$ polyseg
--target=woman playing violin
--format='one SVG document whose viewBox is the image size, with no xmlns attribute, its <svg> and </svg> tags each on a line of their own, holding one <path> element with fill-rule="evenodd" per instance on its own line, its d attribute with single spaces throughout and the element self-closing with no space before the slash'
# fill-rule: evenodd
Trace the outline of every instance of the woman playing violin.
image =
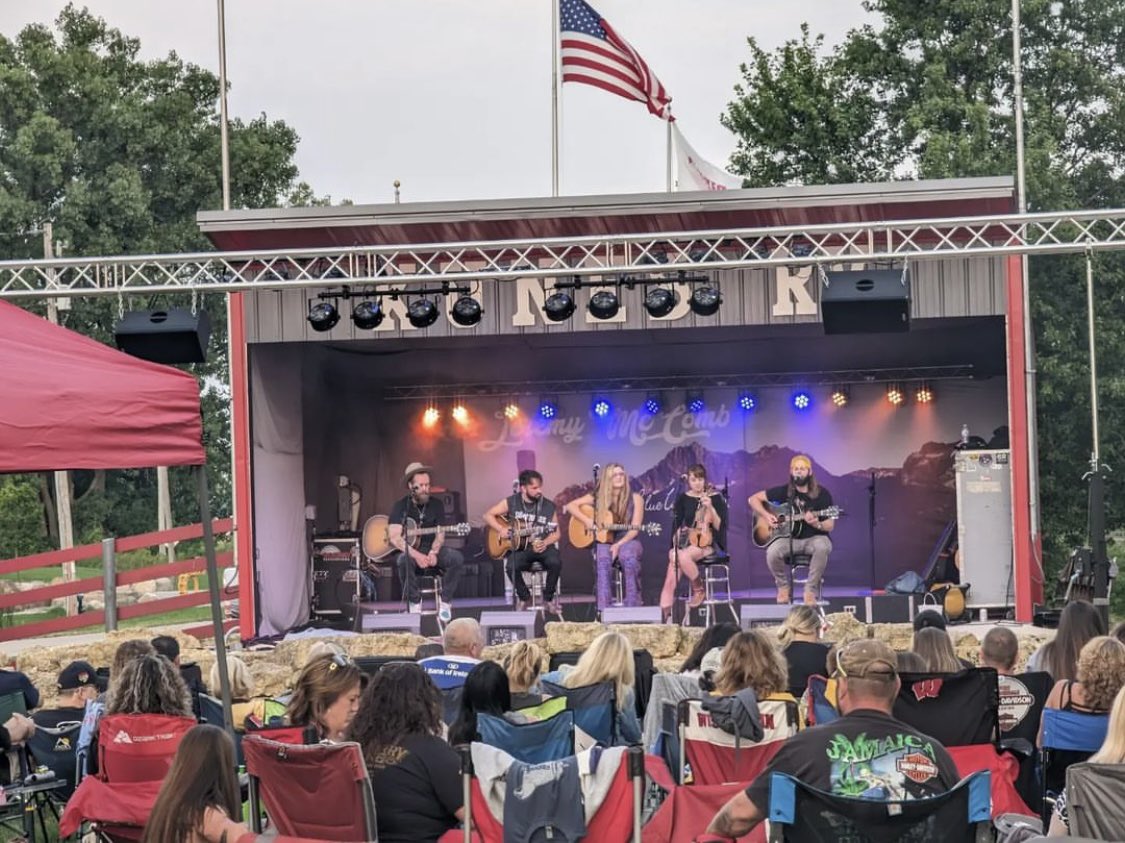
<svg viewBox="0 0 1125 843">
<path fill-rule="evenodd" d="M 680 575 L 686 576 L 692 585 L 692 593 L 688 603 L 689 608 L 696 608 L 704 599 L 704 586 L 699 576 L 698 561 L 714 553 L 715 546 L 722 548 L 725 544 L 725 526 L 728 514 L 725 500 L 708 484 L 706 470 L 702 464 L 690 466 L 687 472 L 688 490 L 677 497 L 674 506 L 673 530 L 675 534 L 673 546 L 668 555 L 669 562 L 665 582 L 661 593 L 660 604 L 665 622 L 670 619 Z"/>
</svg>

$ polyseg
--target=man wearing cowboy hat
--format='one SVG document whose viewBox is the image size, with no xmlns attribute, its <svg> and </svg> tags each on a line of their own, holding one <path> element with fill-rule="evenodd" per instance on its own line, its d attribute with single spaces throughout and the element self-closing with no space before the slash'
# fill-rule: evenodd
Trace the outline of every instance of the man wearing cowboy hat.
<svg viewBox="0 0 1125 843">
<path fill-rule="evenodd" d="M 430 495 L 432 468 L 419 462 L 411 462 L 404 471 L 404 482 L 410 492 L 392 506 L 389 518 L 388 537 L 391 545 L 398 550 L 397 564 L 409 612 L 421 613 L 421 599 L 416 580 L 417 576 L 438 575 L 442 577 L 442 598 L 439 604 L 438 618 L 445 624 L 451 620 L 451 607 L 445 598 L 455 594 L 463 569 L 463 555 L 456 550 L 444 547 L 444 533 L 428 534 L 415 537 L 417 542 L 407 542 L 411 537 L 403 532 L 409 519 L 415 528 L 431 529 L 440 525 L 443 508 L 440 502 L 433 500 Z"/>
<path fill-rule="evenodd" d="M 785 539 L 774 541 L 767 547 L 766 560 L 777 587 L 777 603 L 789 603 L 791 597 L 787 577 L 786 562 L 791 551 L 794 556 L 806 555 L 810 557 L 808 576 L 803 597 L 806 604 L 816 604 L 820 595 L 820 586 L 832 547 L 828 535 L 835 526 L 835 520 L 815 514 L 832 506 L 831 493 L 819 485 L 813 473 L 811 459 L 802 453 L 791 458 L 789 483 L 758 491 L 748 500 L 751 511 L 775 528 L 780 520 L 768 509 L 768 503 L 787 504 L 793 507 L 796 514 L 792 542 Z"/>
</svg>

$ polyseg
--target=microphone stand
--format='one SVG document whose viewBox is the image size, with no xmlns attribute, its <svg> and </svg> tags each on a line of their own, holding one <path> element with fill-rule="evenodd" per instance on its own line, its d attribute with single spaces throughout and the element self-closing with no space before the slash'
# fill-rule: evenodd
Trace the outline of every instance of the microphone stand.
<svg viewBox="0 0 1125 843">
<path fill-rule="evenodd" d="M 870 477 L 870 485 L 868 486 L 869 500 L 869 524 L 870 574 L 871 590 L 875 589 L 876 565 L 875 540 L 876 514 L 876 493 L 875 472 L 871 472 Z"/>
<path fill-rule="evenodd" d="M 792 576 L 795 565 L 794 548 L 795 532 L 797 528 L 796 519 L 797 506 L 796 503 L 796 490 L 794 486 L 794 491 L 790 494 L 788 502 L 789 509 L 788 540 L 788 556 L 790 572 Z M 790 605 L 793 605 L 795 601 L 795 596 L 792 591 L 796 584 L 794 578 L 791 576 L 790 581 L 792 585 L 790 589 L 789 598 Z"/>
<path fill-rule="evenodd" d="M 680 560 L 680 544 L 675 517 L 675 509 L 674 507 L 673 523 L 670 532 L 670 548 L 673 556 L 674 576 L 673 602 L 670 611 L 669 620 L 674 625 L 680 622 L 676 620 L 676 606 L 679 601 L 678 596 L 680 589 L 680 579 L 682 571 Z M 673 480 L 676 496 L 675 501 L 679 500 L 682 476 Z M 690 615 L 690 609 L 685 601 L 683 621 Z"/>
</svg>

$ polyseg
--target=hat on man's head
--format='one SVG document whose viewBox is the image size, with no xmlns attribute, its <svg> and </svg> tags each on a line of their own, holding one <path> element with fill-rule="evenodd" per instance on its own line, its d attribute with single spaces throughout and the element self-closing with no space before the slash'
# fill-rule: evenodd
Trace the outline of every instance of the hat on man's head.
<svg viewBox="0 0 1125 843">
<path fill-rule="evenodd" d="M 811 459 L 807 456 L 803 454 L 798 454 L 793 456 L 790 462 L 790 468 L 791 472 L 795 468 L 802 465 L 811 472 L 812 466 Z"/>
<path fill-rule="evenodd" d="M 836 650 L 835 665 L 837 675 L 842 678 L 893 680 L 897 675 L 897 659 L 894 650 L 885 642 L 874 639 L 860 639 L 842 645 Z"/>
<path fill-rule="evenodd" d="M 403 481 L 405 484 L 409 484 L 415 475 L 419 473 L 427 473 L 432 471 L 432 467 L 416 461 L 409 464 L 405 469 Z"/>
<path fill-rule="evenodd" d="M 923 629 L 932 627 L 942 630 L 946 630 L 946 621 L 942 612 L 936 609 L 924 609 L 918 613 L 914 619 L 913 624 L 914 631 L 918 632 Z"/>
<path fill-rule="evenodd" d="M 721 667 L 723 648 L 716 647 L 707 651 L 701 659 L 700 669 L 701 673 L 717 672 Z"/>
<path fill-rule="evenodd" d="M 57 682 L 59 691 L 70 691 L 86 686 L 96 686 L 96 670 L 91 664 L 85 661 L 73 661 L 60 671 Z"/>
</svg>

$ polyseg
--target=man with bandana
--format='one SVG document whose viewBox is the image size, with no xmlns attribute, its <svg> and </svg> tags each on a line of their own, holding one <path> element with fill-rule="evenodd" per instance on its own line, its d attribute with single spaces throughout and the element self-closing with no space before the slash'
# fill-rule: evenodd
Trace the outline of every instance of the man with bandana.
<svg viewBox="0 0 1125 843">
<path fill-rule="evenodd" d="M 791 596 L 788 583 L 786 562 L 791 551 L 795 556 L 806 555 L 810 557 L 808 576 L 803 597 L 805 604 L 816 604 L 820 596 L 820 587 L 832 545 L 828 535 L 835 526 L 835 520 L 815 514 L 832 506 L 833 502 L 828 490 L 820 486 L 813 472 L 810 457 L 799 453 L 790 460 L 789 480 L 787 484 L 772 487 L 755 493 L 749 500 L 749 506 L 754 513 L 774 527 L 779 523 L 777 516 L 770 511 L 769 504 L 792 507 L 795 514 L 793 541 L 779 539 L 768 545 L 765 559 L 777 585 L 777 603 L 790 603 Z"/>
</svg>

